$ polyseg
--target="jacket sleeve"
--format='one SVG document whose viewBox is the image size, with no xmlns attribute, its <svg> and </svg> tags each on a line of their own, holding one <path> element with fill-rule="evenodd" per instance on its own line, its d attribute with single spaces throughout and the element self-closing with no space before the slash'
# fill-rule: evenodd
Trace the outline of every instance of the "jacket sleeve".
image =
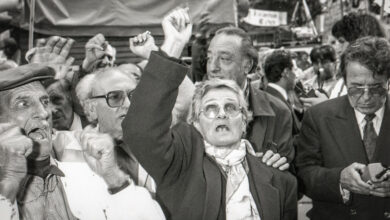
<svg viewBox="0 0 390 220">
<path fill-rule="evenodd" d="M 276 142 L 277 143 L 278 153 L 282 156 L 286 157 L 288 163 L 291 163 L 295 155 L 295 151 L 293 145 L 293 141 L 292 132 L 293 122 L 291 114 L 288 108 L 280 108 L 278 114 L 276 118 L 276 123 L 277 127 L 275 129 L 274 138 L 273 138 Z"/>
<path fill-rule="evenodd" d="M 320 135 L 318 127 L 319 121 L 316 121 L 310 108 L 305 114 L 302 125 L 301 132 L 296 140 L 297 153 L 296 162 L 297 173 L 299 182 L 303 184 L 303 189 L 304 193 L 314 200 L 319 201 L 337 203 L 342 203 L 342 198 L 339 186 L 340 174 L 343 167 L 331 168 L 327 168 L 323 166 L 322 150 L 320 141 Z"/>
<path fill-rule="evenodd" d="M 290 173 L 286 173 L 288 177 L 288 181 L 285 181 L 285 184 L 286 194 L 284 203 L 282 219 L 287 220 L 296 219 L 297 213 L 297 207 L 298 209 L 297 200 L 298 196 L 297 195 L 298 190 L 297 189 L 298 186 L 296 178 L 291 174 Z"/>
<path fill-rule="evenodd" d="M 172 131 L 170 128 L 172 120 L 172 112 L 178 93 L 178 88 L 186 75 L 188 69 L 182 65 L 158 52 L 152 52 L 151 56 L 139 83 L 133 94 L 129 110 L 122 124 L 123 132 L 123 139 L 125 143 L 124 150 L 128 153 L 133 153 L 140 163 L 145 169 L 154 179 L 157 185 L 165 178 L 169 178 L 173 181 L 182 168 L 183 157 L 184 153 L 184 145 L 180 136 L 177 132 Z"/>
</svg>

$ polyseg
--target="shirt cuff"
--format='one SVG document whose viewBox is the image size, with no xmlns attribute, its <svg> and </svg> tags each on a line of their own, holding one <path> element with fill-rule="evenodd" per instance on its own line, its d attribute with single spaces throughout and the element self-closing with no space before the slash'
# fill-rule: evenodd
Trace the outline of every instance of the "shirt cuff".
<svg viewBox="0 0 390 220">
<path fill-rule="evenodd" d="M 119 192 L 129 186 L 131 182 L 131 180 L 126 180 L 121 186 L 113 188 L 109 188 L 108 191 L 111 195 L 114 194 L 118 193 Z"/>
<path fill-rule="evenodd" d="M 343 200 L 343 203 L 346 204 L 350 201 L 350 196 L 351 194 L 349 190 L 345 189 L 341 186 L 341 183 L 339 186 L 341 195 Z"/>
</svg>

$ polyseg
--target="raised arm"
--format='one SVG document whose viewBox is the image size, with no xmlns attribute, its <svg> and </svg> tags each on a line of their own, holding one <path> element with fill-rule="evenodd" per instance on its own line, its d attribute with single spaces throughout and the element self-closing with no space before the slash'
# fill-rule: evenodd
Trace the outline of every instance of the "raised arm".
<svg viewBox="0 0 390 220">
<path fill-rule="evenodd" d="M 191 29 L 188 16 L 185 15 L 187 9 L 176 9 L 164 18 L 163 25 L 166 40 L 160 52 L 152 52 L 146 67 L 139 83 L 132 96 L 130 109 L 122 124 L 125 146 L 124 150 L 128 153 L 132 152 L 136 157 L 148 173 L 150 173 L 158 185 L 164 177 L 177 175 L 181 168 L 182 163 L 176 155 L 185 153 L 180 138 L 176 133 L 170 130 L 172 118 L 171 113 L 176 101 L 179 86 L 182 82 L 188 70 L 189 69 L 182 65 L 174 58 L 182 52 L 177 49 L 182 50 L 189 39 Z"/>
</svg>

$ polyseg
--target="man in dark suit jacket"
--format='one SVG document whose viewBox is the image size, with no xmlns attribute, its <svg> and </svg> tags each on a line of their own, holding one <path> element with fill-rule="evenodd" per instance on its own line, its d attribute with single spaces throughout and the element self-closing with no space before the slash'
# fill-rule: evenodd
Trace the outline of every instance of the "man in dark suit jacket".
<svg viewBox="0 0 390 220">
<path fill-rule="evenodd" d="M 301 132 L 297 139 L 297 153 L 296 164 L 298 177 L 304 184 L 304 191 L 313 201 L 313 208 L 309 215 L 313 219 L 390 219 L 390 181 L 382 178 L 380 183 L 363 180 L 362 176 L 368 163 L 380 162 L 385 165 L 390 163 L 390 138 L 389 134 L 390 128 L 390 107 L 388 91 L 388 80 L 390 76 L 390 44 L 383 38 L 366 37 L 358 40 L 347 48 L 342 57 L 340 68 L 348 89 L 348 95 L 335 99 L 327 101 L 311 108 L 306 112 L 303 120 Z"/>
<path fill-rule="evenodd" d="M 291 113 L 293 120 L 293 125 L 292 134 L 295 135 L 299 133 L 300 126 L 300 122 L 289 100 L 288 91 L 294 90 L 295 84 L 296 76 L 293 70 L 293 60 L 291 55 L 289 51 L 283 50 L 274 50 L 266 59 L 264 65 L 264 71 L 268 81 L 268 85 L 265 89 L 266 92 L 276 97 L 282 101 L 289 109 Z"/>
</svg>

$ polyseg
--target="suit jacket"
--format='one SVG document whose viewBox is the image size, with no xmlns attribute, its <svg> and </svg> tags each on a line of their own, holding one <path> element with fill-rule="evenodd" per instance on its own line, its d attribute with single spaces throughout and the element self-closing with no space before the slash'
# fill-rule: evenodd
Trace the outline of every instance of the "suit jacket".
<svg viewBox="0 0 390 220">
<path fill-rule="evenodd" d="M 124 134 L 125 150 L 133 152 L 142 165 L 157 183 L 157 196 L 163 209 L 167 219 L 186 219 L 202 220 L 225 219 L 225 196 L 226 182 L 220 168 L 215 161 L 206 154 L 204 148 L 204 141 L 200 133 L 191 125 L 180 123 L 170 129 L 171 113 L 177 94 L 178 87 L 187 69 L 157 53 L 152 53 L 151 57 L 139 84 L 132 97 L 132 104 L 127 115 L 122 124 Z M 253 156 L 247 155 L 246 159 L 249 167 L 248 177 L 250 184 L 250 190 L 255 201 L 262 220 L 273 219 L 295 219 L 297 206 L 296 199 L 296 181 L 292 175 L 266 166 Z"/>
<path fill-rule="evenodd" d="M 281 101 L 277 98 L 263 91 L 251 84 L 249 84 L 249 108 L 253 113 L 253 120 L 249 124 L 247 130 L 247 137 L 256 152 L 264 152 L 269 149 L 277 152 L 283 156 L 287 157 L 289 163 L 293 160 L 295 153 L 293 146 L 292 130 L 293 124 L 290 109 Z"/>
<path fill-rule="evenodd" d="M 339 183 L 341 171 L 346 167 L 355 162 L 367 164 L 368 160 L 357 123 L 354 111 L 349 102 L 347 95 L 342 97 L 327 101 L 311 108 L 306 112 L 303 120 L 301 132 L 297 140 L 297 152 L 296 165 L 299 179 L 304 183 L 304 191 L 309 197 L 313 199 L 313 208 L 311 212 L 312 219 L 385 219 L 385 217 L 390 217 L 390 200 L 387 198 L 381 198 L 373 196 L 365 196 L 352 193 L 349 204 L 344 204 L 341 196 Z M 377 142 L 377 146 L 374 155 L 373 162 L 381 162 L 385 164 L 390 164 L 390 137 L 389 133 L 390 129 L 390 105 L 388 96 L 385 106 L 385 112 Z"/>
<path fill-rule="evenodd" d="M 299 133 L 300 127 L 301 125 L 297 115 L 296 114 L 290 103 L 288 103 L 281 93 L 274 88 L 270 86 L 269 86 L 267 87 L 266 87 L 265 91 L 270 94 L 282 101 L 289 109 L 290 110 L 293 121 L 293 125 L 292 134 L 295 135 Z"/>
</svg>

